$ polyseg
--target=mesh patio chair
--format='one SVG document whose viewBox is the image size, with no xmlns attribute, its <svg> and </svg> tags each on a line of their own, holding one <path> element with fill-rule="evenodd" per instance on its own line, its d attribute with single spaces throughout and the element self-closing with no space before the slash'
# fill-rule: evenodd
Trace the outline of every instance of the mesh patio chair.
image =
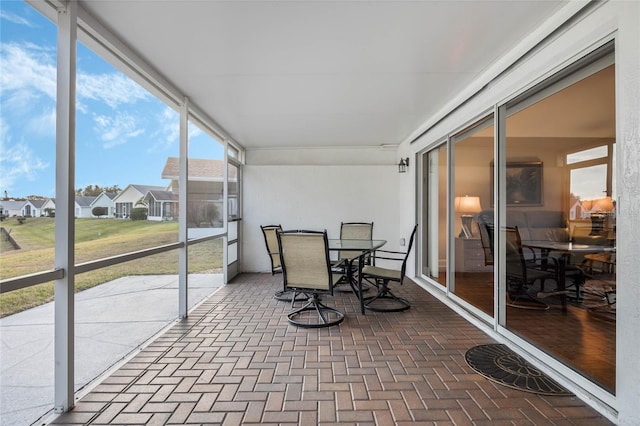
<svg viewBox="0 0 640 426">
<path fill-rule="evenodd" d="M 391 292 L 389 285 L 392 281 L 402 285 L 406 272 L 406 265 L 413 243 L 418 226 L 416 223 L 411 234 L 406 252 L 383 250 L 377 250 L 372 257 L 373 265 L 378 260 L 394 261 L 402 263 L 400 269 L 393 269 L 370 265 L 364 266 L 361 272 L 362 278 L 374 283 L 378 290 L 376 295 L 365 299 L 364 305 L 366 309 L 378 312 L 398 312 L 406 310 L 410 308 L 410 304 L 408 300 L 398 297 Z"/>
<path fill-rule="evenodd" d="M 477 214 L 476 220 L 479 230 L 480 239 L 483 252 L 484 256 L 484 262 L 485 266 L 494 266 L 493 251 L 493 242 L 489 236 L 487 228 L 487 224 L 491 224 L 493 227 L 493 212 L 489 211 L 483 211 Z"/>
<path fill-rule="evenodd" d="M 526 259 L 524 254 L 520 235 L 517 227 L 506 227 L 505 262 L 507 286 L 507 306 L 524 309 L 541 310 L 545 310 L 549 309 L 549 305 L 538 298 L 532 296 L 529 292 L 530 289 L 536 281 L 540 281 L 541 288 L 547 279 L 556 280 L 555 275 L 555 271 L 541 269 L 537 263 Z M 495 236 L 494 225 L 486 222 L 485 227 L 490 240 L 490 245 L 493 251 Z"/>
<path fill-rule="evenodd" d="M 372 240 L 373 222 L 341 222 L 340 235 L 340 239 L 367 240 Z M 351 264 L 346 260 L 355 258 L 361 255 L 361 251 L 349 250 L 340 250 L 338 253 L 338 260 L 334 263 L 338 265 L 333 268 L 334 272 L 342 273 L 342 277 L 336 285 L 341 286 L 335 290 L 349 292 L 351 288 L 345 288 L 340 284 L 348 284 L 348 276 L 354 277 L 354 270 L 348 271 L 345 269 Z M 364 264 L 367 265 L 371 264 L 371 253 L 364 256 Z M 365 283 L 363 283 L 362 291 L 368 291 L 370 287 Z"/>
<path fill-rule="evenodd" d="M 263 234 L 267 251 L 270 261 L 272 275 L 282 273 L 277 236 L 276 233 L 283 230 L 282 226 L 278 224 L 279 225 L 261 225 L 261 229 Z M 300 301 L 307 300 L 303 296 L 285 290 L 283 284 L 283 289 L 278 291 L 274 295 L 275 299 L 288 302 L 292 300 L 293 297 Z"/>
<path fill-rule="evenodd" d="M 293 310 L 287 316 L 290 323 L 299 327 L 314 328 L 327 327 L 339 324 L 344 320 L 344 313 L 336 309 L 323 304 L 320 300 L 320 295 L 333 295 L 333 287 L 341 276 L 332 273 L 326 232 L 296 230 L 278 232 L 277 236 L 280 250 L 279 250 L 284 280 L 284 287 L 286 291 L 304 293 L 308 298 L 308 302 L 301 307 Z M 294 307 L 294 300 L 292 300 L 292 310 Z"/>
</svg>

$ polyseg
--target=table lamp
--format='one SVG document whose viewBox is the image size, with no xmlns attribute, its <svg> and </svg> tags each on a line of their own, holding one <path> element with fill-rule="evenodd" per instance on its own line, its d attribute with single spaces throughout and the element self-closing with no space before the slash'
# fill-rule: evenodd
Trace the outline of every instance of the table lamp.
<svg viewBox="0 0 640 426">
<path fill-rule="evenodd" d="M 458 238 L 469 238 L 473 236 L 472 225 L 473 214 L 468 213 L 476 213 L 482 211 L 479 197 L 475 196 L 466 196 L 462 197 L 455 197 L 454 202 L 454 211 L 461 213 L 461 231 Z"/>
</svg>

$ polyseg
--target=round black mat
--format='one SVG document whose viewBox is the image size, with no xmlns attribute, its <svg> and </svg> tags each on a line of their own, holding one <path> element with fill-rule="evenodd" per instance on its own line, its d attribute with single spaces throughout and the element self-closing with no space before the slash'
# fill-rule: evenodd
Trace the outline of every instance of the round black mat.
<svg viewBox="0 0 640 426">
<path fill-rule="evenodd" d="M 488 379 L 511 388 L 544 395 L 572 395 L 572 394 L 517 354 L 510 350 L 505 344 L 489 344 L 473 347 L 466 352 L 465 357 L 467 364 L 480 374 Z"/>
</svg>

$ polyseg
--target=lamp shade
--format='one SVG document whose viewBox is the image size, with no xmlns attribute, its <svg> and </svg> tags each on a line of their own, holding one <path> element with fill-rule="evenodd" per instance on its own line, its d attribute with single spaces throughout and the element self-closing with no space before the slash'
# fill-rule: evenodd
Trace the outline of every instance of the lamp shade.
<svg viewBox="0 0 640 426">
<path fill-rule="evenodd" d="M 462 213 L 474 213 L 479 212 L 482 210 L 479 197 L 475 196 L 465 196 L 463 197 L 455 197 L 454 202 L 454 207 L 455 211 Z"/>
</svg>

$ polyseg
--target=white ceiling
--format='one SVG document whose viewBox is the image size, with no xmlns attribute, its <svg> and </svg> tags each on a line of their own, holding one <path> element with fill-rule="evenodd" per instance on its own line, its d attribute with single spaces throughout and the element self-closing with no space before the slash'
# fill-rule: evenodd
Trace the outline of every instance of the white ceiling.
<svg viewBox="0 0 640 426">
<path fill-rule="evenodd" d="M 244 147 L 372 146 L 401 143 L 493 63 L 561 7 L 567 1 L 179 1 L 81 1 L 80 5 L 189 98 Z"/>
</svg>

